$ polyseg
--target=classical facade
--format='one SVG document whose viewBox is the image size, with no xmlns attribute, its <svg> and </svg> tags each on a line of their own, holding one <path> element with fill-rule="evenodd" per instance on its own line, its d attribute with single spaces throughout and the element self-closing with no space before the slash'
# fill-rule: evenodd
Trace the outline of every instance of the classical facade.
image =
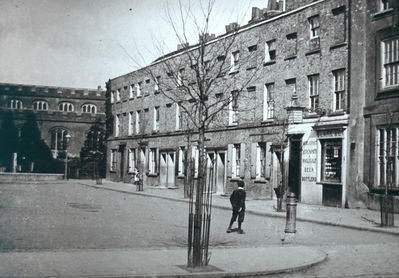
<svg viewBox="0 0 399 278">
<path fill-rule="evenodd" d="M 79 157 L 80 151 L 86 137 L 86 134 L 92 124 L 98 120 L 104 123 L 105 117 L 105 93 L 100 87 L 95 90 L 72 88 L 31 85 L 0 83 L 0 113 L 2 114 L 7 111 L 12 111 L 16 127 L 21 128 L 25 122 L 26 118 L 29 113 L 34 113 L 43 139 L 51 150 L 54 157 L 58 157 L 58 153 L 65 150 L 65 142 L 68 134 L 71 136 L 68 146 L 68 152 L 70 157 Z"/>
<path fill-rule="evenodd" d="M 357 196 L 370 207 L 379 209 L 379 197 L 387 187 L 389 195 L 393 195 L 396 200 L 395 210 L 399 210 L 399 155 L 398 151 L 399 117 L 399 5 L 398 1 L 381 0 L 377 1 L 363 1 L 357 0 L 352 2 L 352 23 L 351 66 L 350 81 L 351 99 L 354 104 L 351 109 L 349 127 L 351 131 L 349 150 L 350 160 L 348 182 L 353 185 L 352 189 L 356 192 Z M 355 188 L 361 189 L 365 184 L 370 192 L 361 197 Z"/>
<path fill-rule="evenodd" d="M 266 9 L 253 8 L 251 21 L 246 26 L 226 25 L 226 34 L 216 37 L 210 36 L 208 45 L 217 44 L 230 36 L 232 30 L 236 30 L 234 43 L 228 56 L 228 73 L 221 77 L 228 83 L 231 78 L 244 77 L 256 70 L 259 77 L 250 81 L 242 95 L 250 96 L 243 100 L 233 98 L 224 116 L 208 129 L 205 143 L 208 166 L 214 173 L 214 193 L 229 194 L 239 179 L 245 181 L 248 194 L 253 197 L 272 198 L 276 187 L 281 183 L 280 171 L 281 145 L 286 145 L 284 153 L 286 184 L 299 200 L 305 203 L 356 207 L 362 202 L 372 206 L 371 194 L 362 194 L 364 187 L 372 191 L 387 181 L 387 155 L 381 155 L 382 149 L 390 147 L 394 153 L 393 176 L 398 187 L 398 149 L 397 145 L 398 101 L 397 86 L 399 81 L 397 25 L 398 15 L 396 1 L 337 0 L 301 1 L 270 1 Z M 144 186 L 183 187 L 185 172 L 185 160 L 199 158 L 195 143 L 198 133 L 188 134 L 183 125 L 180 103 L 164 96 L 159 89 L 160 82 L 172 73 L 163 70 L 164 61 L 177 61 L 195 47 L 186 47 L 160 58 L 147 67 L 110 80 L 108 84 L 115 131 L 108 141 L 108 176 L 111 180 L 129 182 L 135 171 L 143 172 Z M 388 125 L 383 106 L 394 114 L 392 125 Z M 287 139 L 279 144 L 278 138 L 282 131 Z M 251 53 L 256 53 L 255 58 L 243 59 Z M 288 120 L 283 125 L 281 118 Z M 178 72 L 183 75 L 184 67 Z"/>
</svg>

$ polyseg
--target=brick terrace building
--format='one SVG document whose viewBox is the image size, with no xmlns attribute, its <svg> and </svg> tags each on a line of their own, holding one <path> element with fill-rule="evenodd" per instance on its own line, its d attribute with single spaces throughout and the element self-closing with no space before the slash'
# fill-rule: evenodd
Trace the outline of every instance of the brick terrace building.
<svg viewBox="0 0 399 278">
<path fill-rule="evenodd" d="M 68 147 L 68 154 L 73 157 L 79 157 L 80 151 L 86 138 L 86 134 L 92 124 L 97 120 L 104 122 L 105 118 L 104 104 L 105 100 L 105 94 L 100 87 L 96 90 L 58 87 L 29 85 L 0 83 L 0 113 L 2 114 L 7 111 L 12 111 L 17 128 L 21 128 L 25 121 L 28 112 L 34 112 L 42 137 L 53 152 L 54 157 L 57 157 L 59 151 L 64 151 L 66 136 L 68 133 L 71 137 Z"/>
<path fill-rule="evenodd" d="M 371 189 L 385 181 L 377 173 L 382 173 L 375 162 L 380 159 L 376 152 L 377 144 L 375 140 L 383 141 L 380 129 L 386 126 L 381 113 L 380 103 L 388 104 L 392 112 L 398 111 L 398 47 L 397 30 L 393 27 L 397 22 L 397 3 L 393 1 L 338 0 L 300 1 L 269 1 L 268 9 L 253 9 L 253 17 L 249 24 L 239 28 L 231 54 L 231 67 L 235 67 L 236 53 L 243 55 L 251 51 L 257 51 L 256 65 L 261 65 L 259 77 L 249 85 L 246 93 L 251 95 L 251 101 L 238 101 L 239 108 L 248 112 L 236 111 L 233 123 L 230 110 L 221 126 L 212 126 L 207 133 L 206 149 L 209 168 L 213 167 L 215 174 L 215 193 L 226 194 L 231 192 L 237 180 L 244 180 L 249 195 L 261 198 L 273 198 L 273 189 L 280 183 L 276 146 L 276 129 L 281 128 L 276 118 L 289 117 L 288 144 L 285 157 L 289 188 L 301 202 L 339 206 L 357 206 L 357 201 L 362 199 L 359 188 L 362 181 Z M 113 115 L 115 120 L 114 134 L 108 140 L 108 176 L 111 180 L 129 182 L 136 167 L 144 173 L 144 186 L 182 187 L 184 179 L 184 155 L 198 159 L 195 145 L 187 145 L 185 132 L 181 129 L 179 105 L 159 94 L 155 80 L 148 73 L 148 67 L 162 78 L 169 73 L 161 71 L 162 58 L 149 66 L 113 79 L 109 83 Z M 392 54 L 382 67 L 380 63 L 382 55 L 380 48 L 375 46 L 375 41 L 381 34 L 381 45 L 389 45 Z M 235 75 L 244 75 L 251 70 L 253 61 L 239 60 L 239 68 Z M 163 59 L 179 59 L 188 48 L 166 55 Z M 227 34 L 211 39 L 210 43 L 215 43 L 226 38 Z M 380 86 L 379 75 L 383 71 L 385 85 Z M 398 173 L 397 142 L 396 138 L 396 156 L 395 173 Z M 397 137 L 397 126 L 390 138 Z M 399 116 L 395 114 L 396 124 Z"/>
</svg>

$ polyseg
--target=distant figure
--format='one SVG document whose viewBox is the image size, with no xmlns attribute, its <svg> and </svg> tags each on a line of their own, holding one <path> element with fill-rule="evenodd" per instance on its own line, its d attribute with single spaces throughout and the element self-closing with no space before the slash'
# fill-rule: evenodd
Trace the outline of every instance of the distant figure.
<svg viewBox="0 0 399 278">
<path fill-rule="evenodd" d="M 245 205 L 246 193 L 244 187 L 245 185 L 243 181 L 238 181 L 237 186 L 238 184 L 238 188 L 234 190 L 230 197 L 230 201 L 232 206 L 232 215 L 229 226 L 226 232 L 230 233 L 236 230 L 231 229 L 233 224 L 237 219 L 238 216 L 238 227 L 237 232 L 240 234 L 244 234 L 244 232 L 241 227 L 243 220 L 244 222 L 245 210 Z"/>
<path fill-rule="evenodd" d="M 140 180 L 140 175 L 138 174 L 140 174 L 138 169 L 136 168 L 135 167 L 134 174 L 134 184 L 139 184 Z"/>
<path fill-rule="evenodd" d="M 143 182 L 142 177 L 140 172 L 136 167 L 135 170 L 134 179 L 134 183 L 136 186 L 136 190 L 139 191 L 143 191 Z"/>
</svg>

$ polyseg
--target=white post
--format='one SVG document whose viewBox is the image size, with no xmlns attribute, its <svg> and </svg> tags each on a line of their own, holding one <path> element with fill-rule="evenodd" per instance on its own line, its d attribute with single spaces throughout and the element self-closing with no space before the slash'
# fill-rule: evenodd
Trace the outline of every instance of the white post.
<svg viewBox="0 0 399 278">
<path fill-rule="evenodd" d="M 15 173 L 16 173 L 17 165 L 17 153 L 13 153 L 12 168 L 12 172 Z"/>
</svg>

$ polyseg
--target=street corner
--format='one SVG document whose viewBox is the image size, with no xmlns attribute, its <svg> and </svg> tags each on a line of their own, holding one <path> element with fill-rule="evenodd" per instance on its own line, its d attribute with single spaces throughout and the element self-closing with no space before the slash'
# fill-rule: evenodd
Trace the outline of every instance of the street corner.
<svg viewBox="0 0 399 278">
<path fill-rule="evenodd" d="M 215 249 L 211 251 L 212 255 L 209 263 L 214 267 L 214 271 L 206 272 L 206 277 L 244 277 L 258 275 L 264 275 L 299 271 L 309 268 L 326 260 L 327 254 L 319 249 L 302 246 L 291 246 L 280 246 L 248 248 L 237 248 Z"/>
</svg>

